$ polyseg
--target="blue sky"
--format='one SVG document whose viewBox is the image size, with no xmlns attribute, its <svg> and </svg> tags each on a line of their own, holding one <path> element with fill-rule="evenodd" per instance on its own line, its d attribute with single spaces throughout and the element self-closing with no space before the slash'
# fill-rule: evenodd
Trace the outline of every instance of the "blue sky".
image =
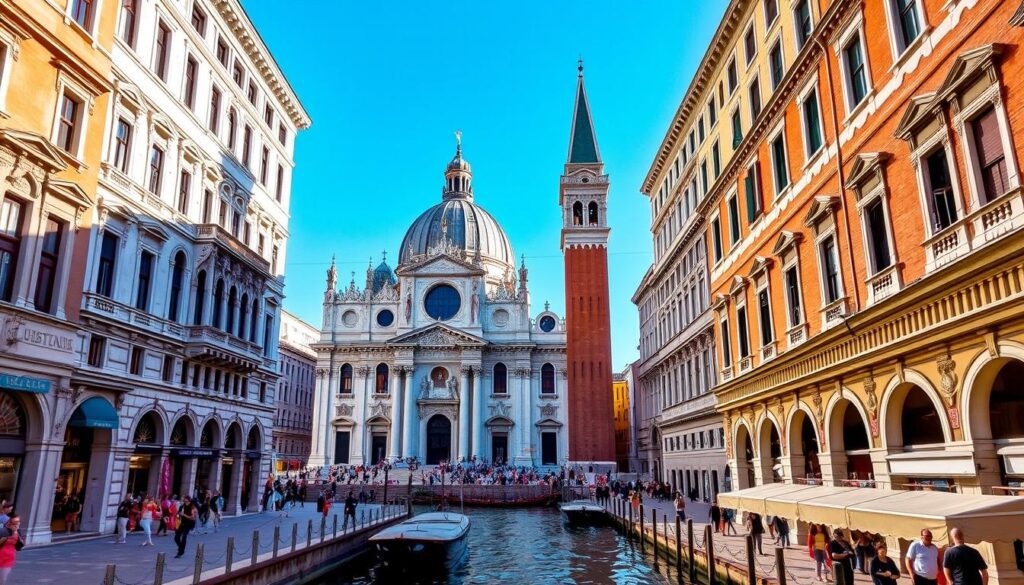
<svg viewBox="0 0 1024 585">
<path fill-rule="evenodd" d="M 584 58 L 587 89 L 602 157 L 611 180 L 609 220 L 612 230 L 609 250 L 613 359 L 617 371 L 638 357 L 638 317 L 630 299 L 651 260 L 649 206 L 638 190 L 673 114 L 724 11 L 726 0 L 639 2 L 365 2 L 244 0 L 244 5 L 313 119 L 312 129 L 298 135 L 286 272 L 286 308 L 319 328 L 326 271 L 333 252 L 339 259 L 339 280 L 347 284 L 352 270 L 361 286 L 370 255 L 377 264 L 384 249 L 393 263 L 406 228 L 422 211 L 439 201 L 444 167 L 453 154 L 455 129 L 463 131 L 464 155 L 473 165 L 476 202 L 489 211 L 505 228 L 517 256 L 525 253 L 535 315 L 547 299 L 556 312 L 564 314 L 564 281 L 559 241 L 558 181 L 567 155 L 578 55 Z"/>
</svg>

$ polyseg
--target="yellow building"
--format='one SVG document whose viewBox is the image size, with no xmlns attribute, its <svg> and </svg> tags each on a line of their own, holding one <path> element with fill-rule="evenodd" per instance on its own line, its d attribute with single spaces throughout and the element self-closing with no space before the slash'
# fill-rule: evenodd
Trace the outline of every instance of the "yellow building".
<svg viewBox="0 0 1024 585">
<path fill-rule="evenodd" d="M 122 2 L 90 0 L 5 0 L 0 3 L 0 186 L 0 325 L 4 342 L 0 357 L 0 498 L 15 501 L 23 517 L 22 532 L 29 543 L 50 541 L 53 501 L 66 484 L 54 479 L 78 465 L 86 465 L 92 454 L 88 445 L 72 444 L 64 436 L 84 398 L 72 375 L 79 339 L 77 326 L 88 246 L 90 211 L 94 205 L 111 81 L 111 58 L 115 10 Z M 103 506 L 82 507 L 81 529 L 98 530 Z M 102 482 L 106 478 L 84 478 L 85 482 Z"/>
<path fill-rule="evenodd" d="M 629 382 L 624 375 L 616 373 L 613 377 L 612 390 L 613 388 L 614 431 L 616 463 L 619 471 L 624 472 L 629 471 L 631 437 L 629 389 Z"/>
</svg>

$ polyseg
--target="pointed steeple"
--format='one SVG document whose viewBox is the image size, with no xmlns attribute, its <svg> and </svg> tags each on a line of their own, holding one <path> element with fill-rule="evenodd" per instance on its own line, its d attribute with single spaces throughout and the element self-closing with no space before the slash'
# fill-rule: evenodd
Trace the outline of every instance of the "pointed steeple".
<svg viewBox="0 0 1024 585">
<path fill-rule="evenodd" d="M 584 84 L 582 58 L 578 63 L 578 84 L 569 147 L 568 164 L 590 164 L 601 163 L 600 154 L 598 148 L 588 101 Z"/>
</svg>

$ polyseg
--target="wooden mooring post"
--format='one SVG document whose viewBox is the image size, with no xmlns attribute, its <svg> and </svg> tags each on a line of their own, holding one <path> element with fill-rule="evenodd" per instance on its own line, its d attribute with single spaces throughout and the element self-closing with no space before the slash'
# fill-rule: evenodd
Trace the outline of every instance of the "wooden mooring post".
<svg viewBox="0 0 1024 585">
<path fill-rule="evenodd" d="M 696 583 L 697 579 L 697 570 L 695 558 L 695 553 L 694 530 L 692 518 L 688 518 L 687 524 L 688 556 L 689 554 L 688 567 L 689 579 L 691 583 Z"/>
<path fill-rule="evenodd" d="M 776 579 L 777 578 L 778 585 L 787 585 L 785 561 L 785 554 L 784 556 L 785 549 L 781 547 L 776 547 L 775 552 L 777 571 Z"/>
<path fill-rule="evenodd" d="M 753 536 L 749 533 L 745 538 L 746 565 L 748 576 L 748 581 L 749 585 L 755 585 L 757 577 L 756 574 L 756 569 L 754 555 L 754 551 Z"/>
<path fill-rule="evenodd" d="M 707 567 L 708 585 L 715 585 L 716 581 L 715 560 L 713 541 L 713 528 L 708 524 L 705 528 L 705 550 L 707 562 Z"/>
</svg>

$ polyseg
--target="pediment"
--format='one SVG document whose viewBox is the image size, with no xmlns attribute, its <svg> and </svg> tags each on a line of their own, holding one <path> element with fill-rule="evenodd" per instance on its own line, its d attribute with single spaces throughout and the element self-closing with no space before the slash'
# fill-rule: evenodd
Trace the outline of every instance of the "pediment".
<svg viewBox="0 0 1024 585">
<path fill-rule="evenodd" d="M 87 192 L 76 183 L 70 181 L 60 180 L 50 180 L 48 184 L 50 191 L 56 194 L 67 201 L 72 203 L 82 210 L 91 207 L 93 203 Z"/>
<path fill-rule="evenodd" d="M 431 257 L 419 262 L 399 267 L 395 273 L 400 276 L 460 275 L 482 275 L 486 273 L 482 268 L 464 260 L 447 255 L 440 255 Z"/>
<path fill-rule="evenodd" d="M 35 163 L 44 168 L 49 172 L 57 172 L 65 170 L 67 166 L 64 160 L 64 155 L 47 140 L 40 135 L 8 128 L 9 129 L 0 129 L 0 142 L 15 152 L 26 156 Z"/>
<path fill-rule="evenodd" d="M 932 92 L 911 97 L 895 132 L 895 136 L 906 141 L 909 137 L 911 132 L 928 116 L 932 109 L 936 94 Z"/>
<path fill-rule="evenodd" d="M 505 416 L 496 415 L 491 417 L 484 423 L 485 427 L 491 428 L 492 427 L 512 427 L 515 425 L 514 421 L 509 418 Z"/>
<path fill-rule="evenodd" d="M 772 253 L 777 256 L 781 256 L 787 252 L 791 247 L 799 244 L 803 240 L 803 235 L 798 232 L 782 231 L 777 239 Z"/>
<path fill-rule="evenodd" d="M 441 324 L 435 324 L 406 333 L 388 341 L 388 345 L 410 345 L 424 347 L 456 347 L 465 346 L 482 347 L 488 344 L 487 340 Z"/>
<path fill-rule="evenodd" d="M 808 227 L 813 227 L 825 214 L 830 212 L 837 208 L 839 203 L 838 197 L 834 196 L 816 196 L 813 201 L 809 210 L 803 221 L 804 225 Z"/>
<path fill-rule="evenodd" d="M 545 418 L 538 421 L 534 426 L 545 428 L 558 428 L 564 426 L 561 422 L 551 418 Z"/>
<path fill-rule="evenodd" d="M 976 48 L 959 55 L 954 62 L 938 92 L 941 100 L 945 100 L 979 76 L 992 69 L 994 62 L 1003 52 L 1002 45 L 994 43 Z"/>
<path fill-rule="evenodd" d="M 892 156 L 888 153 L 884 152 L 858 153 L 847 180 L 846 188 L 852 190 L 861 185 L 866 181 L 886 163 Z"/>
<path fill-rule="evenodd" d="M 755 278 L 772 266 L 773 262 L 770 258 L 766 258 L 761 256 L 755 256 L 754 261 L 751 266 L 748 276 L 750 278 Z"/>
</svg>

